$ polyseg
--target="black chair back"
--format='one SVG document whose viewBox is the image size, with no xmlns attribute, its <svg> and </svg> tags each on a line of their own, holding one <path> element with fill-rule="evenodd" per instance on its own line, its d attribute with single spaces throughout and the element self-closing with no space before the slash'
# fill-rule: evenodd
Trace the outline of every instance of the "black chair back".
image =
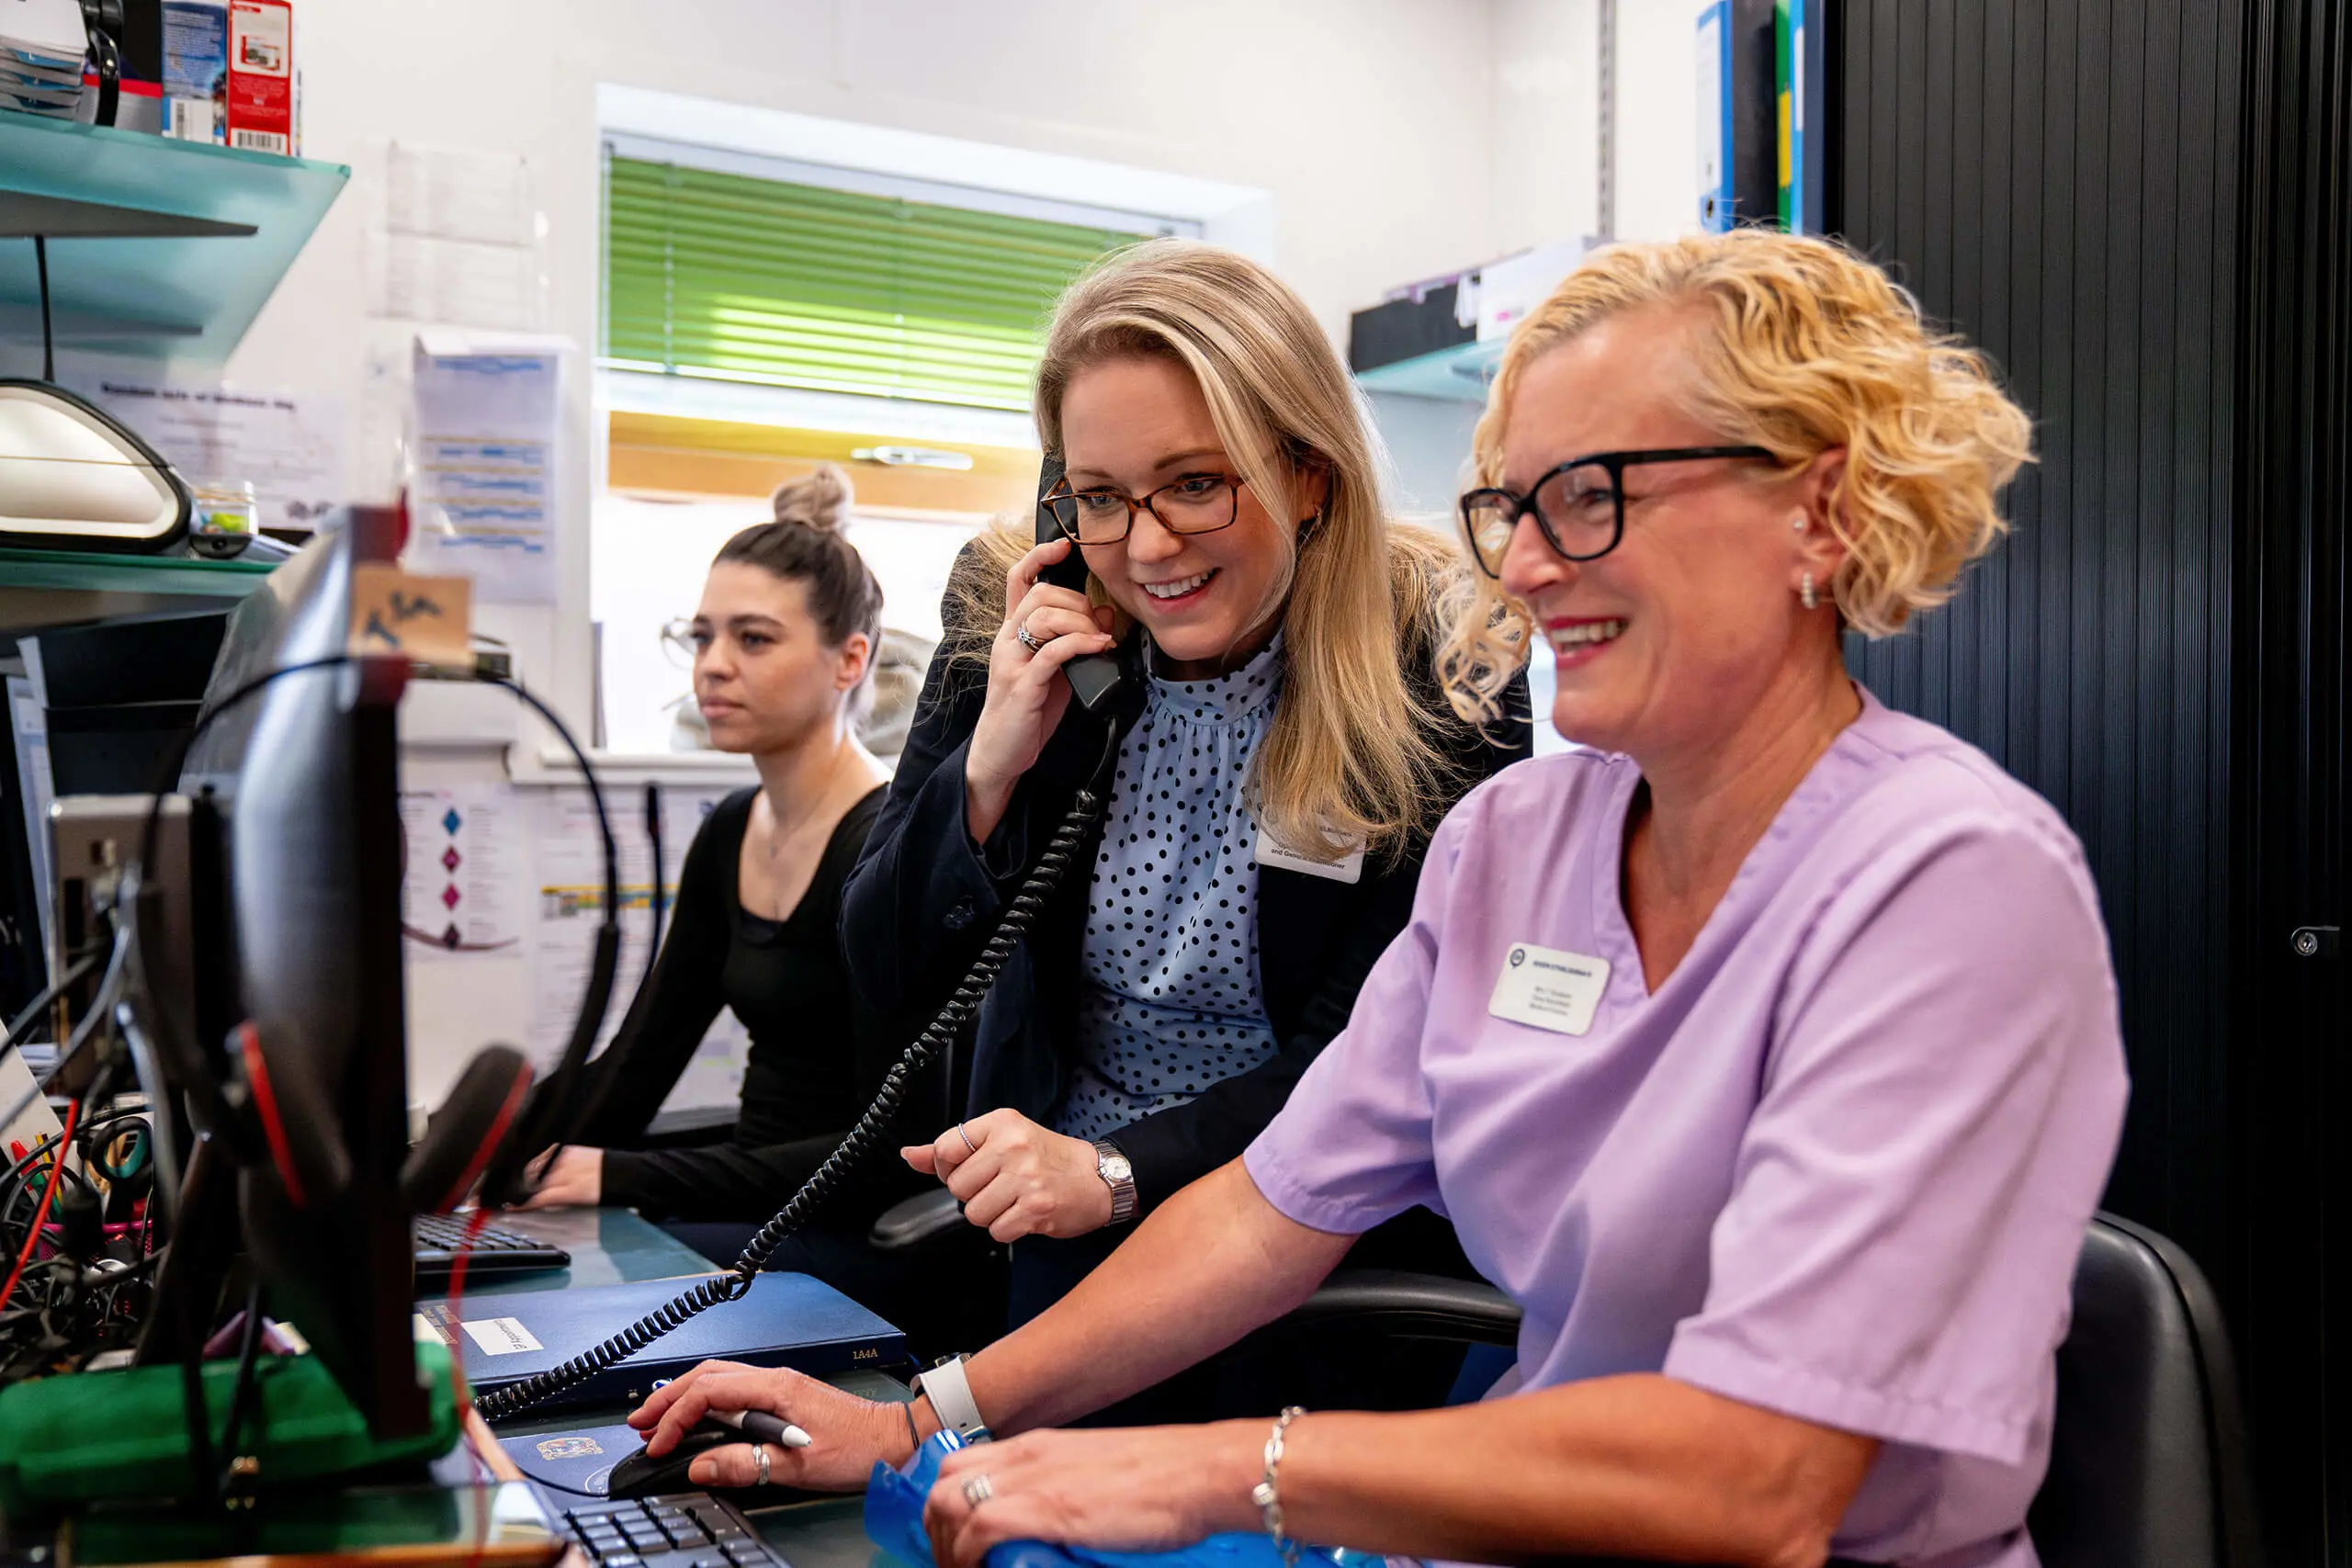
<svg viewBox="0 0 2352 1568">
<path fill-rule="evenodd" d="M 2090 1226 L 2077 1264 L 2070 1333 L 2058 1352 L 2056 1412 L 2049 1472 L 2030 1514 L 2030 1530 L 2044 1568 L 2261 1568 L 2233 1363 L 2217 1301 L 2201 1272 L 2181 1249 L 2150 1229 L 2102 1213 Z"/>
</svg>

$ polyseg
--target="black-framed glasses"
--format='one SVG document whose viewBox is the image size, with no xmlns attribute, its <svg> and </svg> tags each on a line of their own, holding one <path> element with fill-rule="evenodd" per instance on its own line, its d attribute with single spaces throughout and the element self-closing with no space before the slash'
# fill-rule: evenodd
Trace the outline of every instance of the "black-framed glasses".
<svg viewBox="0 0 2352 1568">
<path fill-rule="evenodd" d="M 1218 473 L 1187 474 L 1137 499 L 1108 487 L 1074 489 L 1065 484 L 1049 492 L 1043 502 L 1064 532 L 1080 545 L 1108 545 L 1126 538 L 1137 512 L 1148 509 L 1169 531 L 1182 535 L 1205 534 L 1232 525 L 1238 514 L 1238 491 L 1248 481 L 1240 477 Z"/>
<path fill-rule="evenodd" d="M 1476 489 L 1461 497 L 1460 512 L 1472 549 L 1482 570 L 1498 581 L 1519 520 L 1532 513 L 1550 547 L 1567 560 L 1587 561 L 1607 555 L 1622 541 L 1624 525 L 1623 471 L 1630 467 L 1715 458 L 1776 461 L 1775 453 L 1752 445 L 1601 452 L 1572 459 L 1549 470 L 1524 494 L 1498 487 Z"/>
</svg>

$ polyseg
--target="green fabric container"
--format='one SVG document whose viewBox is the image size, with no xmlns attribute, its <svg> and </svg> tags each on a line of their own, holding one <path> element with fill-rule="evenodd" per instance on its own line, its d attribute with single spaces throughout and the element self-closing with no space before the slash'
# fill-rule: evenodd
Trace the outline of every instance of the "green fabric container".
<svg viewBox="0 0 2352 1568">
<path fill-rule="evenodd" d="M 180 1368 L 175 1365 L 61 1376 L 22 1382 L 0 1392 L 0 1516 L 21 1518 L 107 1499 L 174 1497 L 191 1488 Z M 447 1348 L 437 1343 L 417 1346 L 417 1375 L 433 1391 L 432 1426 L 420 1436 L 388 1441 L 377 1439 L 325 1367 L 311 1356 L 263 1358 L 237 1451 L 259 1459 L 258 1490 L 362 1472 L 401 1461 L 428 1461 L 450 1450 L 461 1434 Z M 237 1373 L 233 1360 L 206 1363 L 201 1379 L 215 1442 L 224 1427 Z"/>
</svg>

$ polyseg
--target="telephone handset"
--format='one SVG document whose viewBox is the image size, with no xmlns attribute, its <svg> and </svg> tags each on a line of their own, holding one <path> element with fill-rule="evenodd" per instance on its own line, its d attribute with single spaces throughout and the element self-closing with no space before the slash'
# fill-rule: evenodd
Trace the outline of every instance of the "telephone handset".
<svg viewBox="0 0 2352 1568">
<path fill-rule="evenodd" d="M 1064 479 L 1065 466 L 1061 457 L 1047 454 L 1041 471 L 1035 512 L 1035 542 L 1041 545 L 1057 539 L 1070 538 L 1070 546 L 1063 560 L 1045 568 L 1040 581 L 1084 593 L 1089 571 L 1076 540 L 1062 528 L 1045 499 Z M 1062 666 L 1079 705 L 1091 715 L 1102 715 L 1115 697 L 1123 678 L 1119 661 L 1111 654 L 1094 654 L 1073 659 Z"/>
<path fill-rule="evenodd" d="M 1105 806 L 1103 786 L 1120 739 L 1117 725 L 1105 724 L 1102 752 L 951 999 L 904 1050 L 857 1122 L 783 1208 L 747 1244 L 730 1270 L 684 1289 L 677 1298 L 559 1367 L 481 1396 L 477 1405 L 487 1421 L 502 1420 L 584 1382 L 714 1306 L 740 1298 L 784 1240 L 802 1226 L 858 1164 L 885 1145 L 913 1077 L 948 1051 L 1072 864 Z M 1106 714 L 1123 679 L 1119 664 L 1111 657 L 1094 654 L 1066 664 L 1077 700 L 1091 714 Z M 1049 457 L 1041 477 L 1036 520 L 1038 540 L 1063 536 L 1043 498 L 1062 478 L 1062 463 Z M 1073 543 L 1068 560 L 1047 570 L 1046 579 L 1082 591 L 1087 570 Z"/>
</svg>

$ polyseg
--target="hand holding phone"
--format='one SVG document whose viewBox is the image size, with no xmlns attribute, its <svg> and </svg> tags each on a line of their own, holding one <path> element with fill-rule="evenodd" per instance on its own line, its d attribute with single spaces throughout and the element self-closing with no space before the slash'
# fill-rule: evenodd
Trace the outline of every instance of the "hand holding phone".
<svg viewBox="0 0 2352 1568">
<path fill-rule="evenodd" d="M 1116 693 L 1122 676 L 1116 659 L 1108 654 L 1088 654 L 1071 660 L 1063 669 L 1080 705 L 1091 715 L 1103 712 Z M 1035 539 L 1040 547 L 1068 537 L 1046 503 L 1046 497 L 1062 482 L 1066 469 L 1061 458 L 1049 455 L 1045 460 L 1041 473 L 1035 513 Z M 1084 594 L 1089 572 L 1080 551 L 1073 538 L 1064 557 L 1046 567 L 1038 580 Z"/>
<path fill-rule="evenodd" d="M 1059 465 L 1049 460 L 1040 488 L 1039 527 L 1052 536 L 1025 555 L 1007 575 L 1005 620 L 991 649 L 987 699 L 966 754 L 967 827 L 976 842 L 988 839 L 1010 805 L 1014 789 L 1061 723 L 1074 694 L 1091 711 L 1102 711 L 1114 697 L 1121 678 L 1109 629 L 1114 612 L 1090 604 L 1083 591 L 1085 566 L 1075 543 L 1063 535 L 1042 499 L 1059 476 Z"/>
</svg>

